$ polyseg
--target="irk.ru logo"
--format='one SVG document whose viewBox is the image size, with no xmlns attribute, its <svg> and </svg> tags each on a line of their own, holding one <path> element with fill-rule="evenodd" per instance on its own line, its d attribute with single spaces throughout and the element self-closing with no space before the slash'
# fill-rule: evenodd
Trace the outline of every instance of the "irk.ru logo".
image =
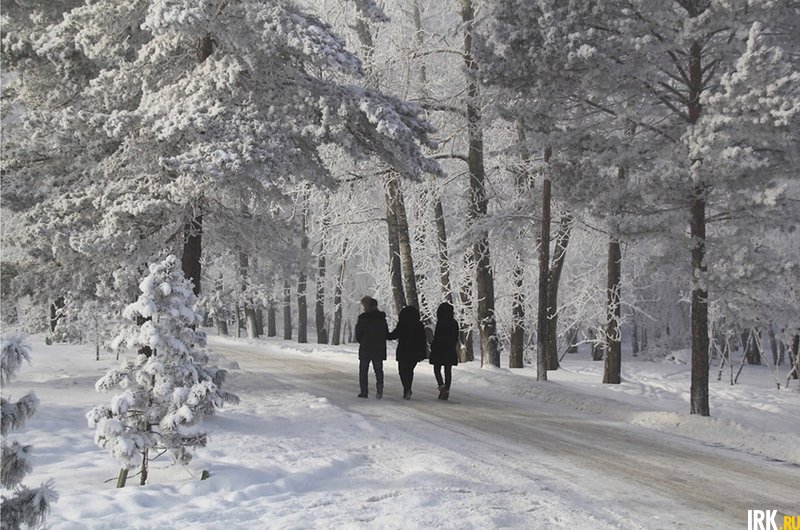
<svg viewBox="0 0 800 530">
<path fill-rule="evenodd" d="M 777 510 L 748 510 L 748 530 L 800 530 L 800 516 L 783 516 L 780 527 L 778 526 L 777 515 Z"/>
</svg>

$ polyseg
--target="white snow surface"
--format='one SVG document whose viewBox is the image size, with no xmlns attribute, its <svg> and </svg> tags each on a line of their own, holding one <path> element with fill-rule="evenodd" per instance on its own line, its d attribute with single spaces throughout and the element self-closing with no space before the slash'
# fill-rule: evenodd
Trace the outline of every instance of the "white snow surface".
<svg viewBox="0 0 800 530">
<path fill-rule="evenodd" d="M 118 467 L 106 451 L 96 446 L 83 415 L 92 407 L 113 397 L 95 392 L 94 383 L 116 362 L 113 354 L 103 352 L 97 362 L 93 345 L 45 345 L 43 335 L 30 337 L 32 365 L 24 364 L 15 380 L 3 387 L 3 396 L 14 400 L 32 388 L 42 403 L 23 431 L 9 435 L 34 446 L 33 471 L 23 482 L 31 487 L 52 477 L 60 496 L 47 521 L 48 529 L 190 529 L 531 528 L 747 528 L 747 509 L 776 509 L 787 516 L 800 514 L 800 393 L 795 386 L 778 390 L 769 368 L 746 366 L 737 385 L 716 381 L 716 367 L 712 367 L 710 402 L 712 419 L 688 415 L 689 367 L 676 356 L 670 361 L 624 360 L 622 385 L 601 385 L 603 362 L 592 362 L 587 352 L 567 356 L 548 382 L 535 382 L 535 367 L 519 370 L 481 368 L 477 361 L 455 367 L 450 401 L 439 401 L 429 364 L 417 365 L 412 399 L 405 402 L 392 352 L 385 364 L 386 386 L 384 399 L 358 399 L 357 353 L 354 345 L 328 346 L 273 339 L 249 340 L 209 336 L 212 363 L 230 371 L 226 389 L 240 395 L 241 404 L 223 409 L 204 423 L 210 427 L 210 441 L 187 466 L 171 466 L 167 460 L 154 462 L 148 484 L 140 487 L 134 475 L 123 490 L 115 488 Z M 199 480 L 203 469 L 211 472 L 208 480 Z"/>
</svg>

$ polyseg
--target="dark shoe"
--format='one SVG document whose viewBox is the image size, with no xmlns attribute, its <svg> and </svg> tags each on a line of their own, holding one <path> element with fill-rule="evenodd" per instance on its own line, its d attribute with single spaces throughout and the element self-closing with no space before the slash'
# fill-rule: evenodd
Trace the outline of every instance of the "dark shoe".
<svg viewBox="0 0 800 530">
<path fill-rule="evenodd" d="M 448 400 L 449 396 L 449 389 L 447 389 L 445 388 L 440 398 L 440 399 L 444 400 Z"/>
<path fill-rule="evenodd" d="M 365 393 L 361 393 L 356 396 L 359 398 L 368 398 L 368 395 Z"/>
<path fill-rule="evenodd" d="M 384 387 L 381 386 L 377 387 L 376 395 L 376 399 L 381 399 L 383 394 L 383 388 Z"/>
<path fill-rule="evenodd" d="M 442 400 L 447 398 L 444 397 L 445 387 L 442 385 L 438 387 L 439 391 L 438 399 Z"/>
<path fill-rule="evenodd" d="M 409 390 L 404 392 L 403 399 L 408 400 L 412 399 L 411 398 L 412 392 Z"/>
</svg>

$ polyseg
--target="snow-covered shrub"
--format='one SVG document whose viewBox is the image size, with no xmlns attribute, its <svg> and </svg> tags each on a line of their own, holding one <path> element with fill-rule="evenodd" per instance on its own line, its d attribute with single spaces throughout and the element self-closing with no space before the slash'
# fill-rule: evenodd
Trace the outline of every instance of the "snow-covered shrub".
<svg viewBox="0 0 800 530">
<path fill-rule="evenodd" d="M 22 428 L 27 420 L 34 414 L 39 402 L 34 392 L 28 392 L 18 401 L 12 402 L 3 397 L 1 406 L 2 418 L 0 430 L 2 435 L 2 464 L 0 472 L 0 481 L 3 491 L 0 518 L 0 530 L 17 529 L 23 526 L 36 527 L 43 523 L 52 503 L 59 497 L 53 488 L 52 481 L 48 481 L 33 489 L 23 486 L 22 479 L 32 470 L 31 457 L 32 445 L 24 445 L 15 440 L 9 443 L 7 437 L 9 431 Z M 17 334 L 2 340 L 2 355 L 0 369 L 0 382 L 6 385 L 14 376 L 24 360 L 30 362 L 30 348 L 24 341 L 24 335 Z"/>
<path fill-rule="evenodd" d="M 170 451 L 176 463 L 188 463 L 191 458 L 190 448 L 206 445 L 207 435 L 194 427 L 201 419 L 226 403 L 238 403 L 238 397 L 221 389 L 227 372 L 207 366 L 208 357 L 203 348 L 206 342 L 205 333 L 195 330 L 202 322 L 202 316 L 193 310 L 196 301 L 191 282 L 185 278 L 177 257 L 169 256 L 162 262 L 149 265 L 150 273 L 138 285 L 141 292 L 138 300 L 125 308 L 122 316 L 131 320 L 136 319 L 141 325 L 127 324 L 112 343 L 112 348 L 135 348 L 138 352 L 135 357 L 108 371 L 96 384 L 97 391 L 108 391 L 117 387 L 123 391 L 114 396 L 109 405 L 98 405 L 87 414 L 88 425 L 96 429 L 95 441 L 99 446 L 107 448 L 115 459 L 122 463 L 124 469 L 142 465 L 142 485 L 146 480 L 147 466 L 150 449 Z"/>
</svg>

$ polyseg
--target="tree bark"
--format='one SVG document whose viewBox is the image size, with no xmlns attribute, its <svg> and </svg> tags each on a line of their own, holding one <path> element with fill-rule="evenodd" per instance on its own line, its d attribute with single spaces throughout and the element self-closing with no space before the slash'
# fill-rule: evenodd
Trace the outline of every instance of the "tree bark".
<svg viewBox="0 0 800 530">
<path fill-rule="evenodd" d="M 317 336 L 317 344 L 328 344 L 328 335 L 326 325 L 326 317 L 324 308 L 325 298 L 326 264 L 326 251 L 325 242 L 327 237 L 330 220 L 327 213 L 327 198 L 323 206 L 323 217 L 318 258 L 318 270 L 316 284 L 315 311 L 315 321 Z"/>
<path fill-rule="evenodd" d="M 556 237 L 553 260 L 549 271 L 547 283 L 547 311 L 545 343 L 545 347 L 547 354 L 547 370 L 558 370 L 559 364 L 557 333 L 558 325 L 558 291 L 560 284 L 560 279 L 565 261 L 567 249 L 574 220 L 570 214 L 563 214 L 559 222 L 559 230 Z"/>
<path fill-rule="evenodd" d="M 243 295 L 243 301 L 244 305 L 243 309 L 245 326 L 247 333 L 247 338 L 258 338 L 258 332 L 256 323 L 255 310 L 252 299 L 245 294 L 248 288 L 249 266 L 249 259 L 246 253 L 240 251 L 239 256 L 241 287 Z"/>
<path fill-rule="evenodd" d="M 291 306 L 291 287 L 287 279 L 284 283 L 284 293 L 283 316 L 283 327 L 284 333 L 283 337 L 286 341 L 292 339 L 293 332 Z"/>
<path fill-rule="evenodd" d="M 49 322 L 50 332 L 53 333 L 57 327 L 58 321 L 63 317 L 61 311 L 65 306 L 65 297 L 60 296 L 51 303 L 50 308 L 50 315 Z"/>
<path fill-rule="evenodd" d="M 632 322 L 632 352 L 633 356 L 637 356 L 640 351 L 639 345 L 638 330 L 638 321 L 634 318 Z"/>
<path fill-rule="evenodd" d="M 537 336 L 537 381 L 547 381 L 548 356 L 547 358 L 546 342 L 548 309 L 548 295 L 550 231 L 551 217 L 551 184 L 549 171 L 545 169 L 542 187 L 542 206 L 539 245 L 539 268 L 538 291 Z M 552 152 L 549 146 L 544 151 L 544 164 L 549 164 Z"/>
<path fill-rule="evenodd" d="M 392 189 L 397 185 L 390 173 L 385 180 L 385 190 L 386 212 L 388 235 L 390 272 L 393 298 L 396 314 L 398 314 L 406 304 L 406 298 L 403 283 L 403 277 L 396 209 L 397 207 L 394 197 L 396 194 Z"/>
<path fill-rule="evenodd" d="M 308 317 L 306 293 L 307 285 L 307 280 L 305 272 L 300 271 L 298 279 L 297 295 L 298 315 L 298 343 L 307 343 L 307 327 Z M 307 231 L 308 203 L 308 194 L 306 194 L 304 202 L 301 224 L 302 233 L 301 244 L 301 249 L 304 251 L 308 250 L 309 242 Z"/>
<path fill-rule="evenodd" d="M 334 317 L 332 339 L 331 343 L 334 345 L 339 345 L 341 341 L 342 323 L 343 308 L 342 305 L 342 294 L 344 281 L 348 240 L 345 238 L 342 248 L 342 255 L 336 281 L 334 292 Z"/>
<path fill-rule="evenodd" d="M 619 324 L 621 316 L 621 250 L 619 240 L 612 237 L 609 242 L 608 257 L 607 302 L 606 350 L 603 383 L 610 384 L 621 384 L 621 338 Z"/>
<path fill-rule="evenodd" d="M 262 307 L 258 306 L 255 311 L 256 331 L 259 337 L 264 335 L 263 316 L 263 312 Z"/>
<path fill-rule="evenodd" d="M 790 377 L 796 380 L 800 378 L 800 335 L 795 334 L 793 338 L 792 345 L 790 352 L 790 358 L 793 368 Z"/>
<path fill-rule="evenodd" d="M 182 257 L 182 269 L 186 277 L 192 282 L 194 294 L 199 295 L 201 290 L 202 227 L 203 218 L 200 204 L 192 204 L 189 209 L 189 217 L 184 226 L 184 243 Z M 203 62 L 213 53 L 214 41 L 212 35 L 208 34 L 198 40 L 197 56 L 199 64 Z"/>
<path fill-rule="evenodd" d="M 769 322 L 767 327 L 769 343 L 770 343 L 770 348 L 772 355 L 773 366 L 777 366 L 781 364 L 782 360 L 779 356 L 779 352 L 776 338 L 772 322 Z"/>
<path fill-rule="evenodd" d="M 524 273 L 523 259 L 521 253 L 517 251 L 514 255 L 514 268 L 512 272 L 512 283 L 514 287 L 512 299 L 512 320 L 510 336 L 509 368 L 522 368 L 524 362 L 525 328 L 524 324 L 526 316 L 525 312 Z M 532 190 L 532 181 L 528 166 L 530 158 L 526 145 L 526 137 L 522 123 L 517 122 L 517 133 L 521 154 L 520 166 L 515 173 L 515 190 L 519 202 Z M 524 230 L 518 230 L 518 239 L 520 244 L 524 244 Z"/>
<path fill-rule="evenodd" d="M 409 228 L 403 194 L 399 175 L 393 172 L 392 180 L 393 184 L 390 190 L 394 204 L 394 209 L 399 249 L 406 305 L 413 306 L 419 308 L 419 303 L 413 261 Z"/>
<path fill-rule="evenodd" d="M 267 337 L 273 337 L 277 336 L 276 313 L 275 301 L 270 298 L 267 310 Z"/>
<path fill-rule="evenodd" d="M 475 20 L 475 14 L 472 0 L 461 0 L 461 15 L 464 26 L 464 59 L 467 72 L 466 92 L 467 96 L 466 111 L 468 134 L 468 163 L 470 178 L 469 224 L 472 225 L 486 215 L 488 208 L 488 200 L 485 187 L 484 149 L 482 132 L 482 122 L 479 103 L 478 66 L 472 53 L 473 37 L 472 33 Z M 500 366 L 500 356 L 497 337 L 494 292 L 494 281 L 490 255 L 489 235 L 487 230 L 481 229 L 473 246 L 476 269 L 476 284 L 478 303 L 478 321 L 480 337 L 482 365 Z"/>
<path fill-rule="evenodd" d="M 704 277 L 707 270 L 705 262 L 706 220 L 706 187 L 701 181 L 694 184 L 690 201 L 690 212 L 691 216 L 690 231 L 693 244 L 691 261 L 692 267 L 691 327 L 692 339 L 692 362 L 690 396 L 690 414 L 710 416 L 708 383 L 709 371 L 708 348 L 708 293 L 704 286 Z M 689 87 L 688 110 L 689 122 L 692 126 L 697 123 L 702 111 L 700 99 L 703 90 L 702 53 L 702 44 L 696 41 L 691 44 L 689 55 Z"/>
</svg>

